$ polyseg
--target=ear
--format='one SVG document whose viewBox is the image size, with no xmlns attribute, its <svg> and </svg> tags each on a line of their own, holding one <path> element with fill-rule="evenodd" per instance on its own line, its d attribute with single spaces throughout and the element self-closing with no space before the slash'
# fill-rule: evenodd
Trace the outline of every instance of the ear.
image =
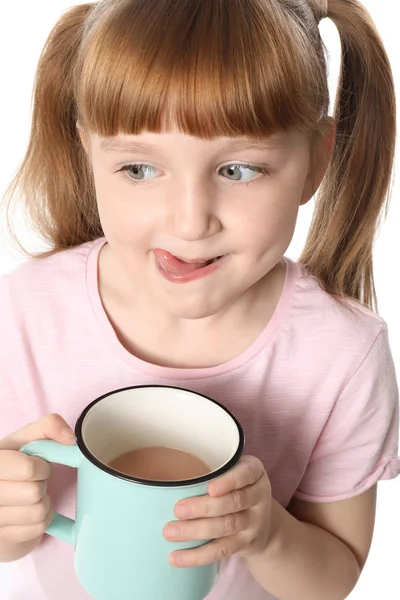
<svg viewBox="0 0 400 600">
<path fill-rule="evenodd" d="M 76 125 L 81 142 L 87 154 L 88 152 L 89 154 L 89 145 L 88 138 L 79 120 L 76 123 Z"/>
<path fill-rule="evenodd" d="M 315 143 L 314 153 L 315 157 L 314 164 L 312 165 L 305 184 L 300 205 L 304 205 L 313 197 L 320 186 L 329 165 L 336 137 L 336 125 L 334 119 L 331 117 L 327 117 L 324 122 L 323 127 L 318 139 Z"/>
</svg>

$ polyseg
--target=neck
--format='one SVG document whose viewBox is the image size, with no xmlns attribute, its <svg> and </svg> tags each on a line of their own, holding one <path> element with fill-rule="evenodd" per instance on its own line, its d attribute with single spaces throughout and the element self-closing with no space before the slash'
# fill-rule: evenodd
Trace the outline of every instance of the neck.
<svg viewBox="0 0 400 600">
<path fill-rule="evenodd" d="M 285 275 L 285 266 L 282 260 L 263 278 L 248 290 L 234 303 L 225 307 L 220 313 L 196 319 L 182 318 L 167 312 L 149 296 L 139 283 L 134 285 L 108 261 L 110 257 L 105 251 L 100 266 L 100 292 L 105 310 L 121 343 L 134 355 L 150 363 L 177 368 L 198 368 L 215 366 L 227 362 L 244 352 L 257 338 L 268 324 L 279 301 L 284 283 Z"/>
</svg>

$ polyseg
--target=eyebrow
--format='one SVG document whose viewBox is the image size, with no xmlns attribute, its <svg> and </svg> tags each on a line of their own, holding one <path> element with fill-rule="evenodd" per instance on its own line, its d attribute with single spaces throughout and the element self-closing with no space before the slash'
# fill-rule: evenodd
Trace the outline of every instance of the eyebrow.
<svg viewBox="0 0 400 600">
<path fill-rule="evenodd" d="M 111 138 L 105 138 L 100 145 L 101 149 L 108 153 L 152 153 L 161 154 L 160 150 L 157 146 L 147 143 Z M 284 141 L 276 136 L 263 139 L 243 140 L 228 141 L 217 150 L 222 151 L 235 151 L 253 149 L 263 150 L 272 149 L 282 149 L 284 145 Z"/>
</svg>

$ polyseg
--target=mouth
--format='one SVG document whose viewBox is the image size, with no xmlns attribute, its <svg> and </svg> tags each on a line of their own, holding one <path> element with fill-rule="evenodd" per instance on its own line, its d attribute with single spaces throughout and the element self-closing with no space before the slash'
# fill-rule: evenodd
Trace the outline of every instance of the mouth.
<svg viewBox="0 0 400 600">
<path fill-rule="evenodd" d="M 207 266 L 216 262 L 222 258 L 223 258 L 223 255 L 210 259 L 200 259 L 188 260 L 176 257 L 180 261 L 190 265 L 193 264 L 197 265 L 201 268 Z"/>
<path fill-rule="evenodd" d="M 187 281 L 191 281 L 210 273 L 213 272 L 225 255 L 221 255 L 210 258 L 203 258 L 189 259 L 175 256 L 165 250 L 155 248 L 154 253 L 157 268 L 163 275 L 172 280 Z"/>
</svg>

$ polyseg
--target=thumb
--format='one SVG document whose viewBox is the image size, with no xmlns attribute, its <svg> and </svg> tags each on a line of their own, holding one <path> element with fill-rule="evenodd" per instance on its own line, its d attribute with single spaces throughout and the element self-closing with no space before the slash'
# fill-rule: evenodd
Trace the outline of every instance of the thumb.
<svg viewBox="0 0 400 600">
<path fill-rule="evenodd" d="M 33 441 L 45 439 L 71 445 L 76 442 L 74 433 L 65 420 L 59 414 L 50 414 L 34 422 L 11 434 L 0 441 L 0 449 L 5 450 L 18 450 L 24 445 Z"/>
</svg>

